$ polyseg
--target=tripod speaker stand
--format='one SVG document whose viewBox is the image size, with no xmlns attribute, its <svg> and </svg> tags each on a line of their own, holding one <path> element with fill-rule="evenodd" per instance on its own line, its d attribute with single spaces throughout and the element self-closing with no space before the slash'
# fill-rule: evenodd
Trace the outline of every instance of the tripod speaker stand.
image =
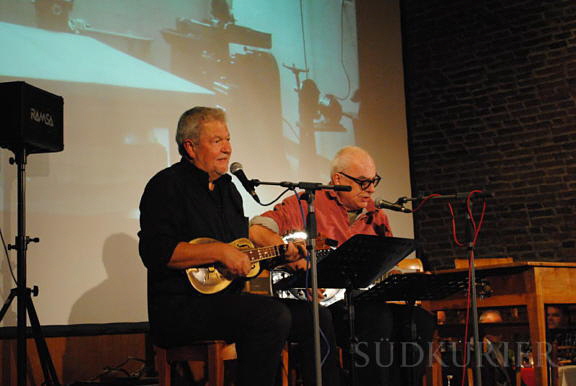
<svg viewBox="0 0 576 386">
<path fill-rule="evenodd" d="M 17 164 L 18 206 L 17 210 L 18 232 L 14 244 L 7 247 L 17 250 L 17 279 L 16 288 L 12 289 L 0 312 L 0 321 L 3 319 L 13 300 L 17 298 L 17 386 L 26 386 L 27 364 L 27 317 L 29 317 L 45 380 L 43 384 L 49 386 L 59 386 L 57 375 L 46 344 L 37 314 L 32 301 L 32 295 L 36 296 L 39 290 L 36 286 L 32 289 L 27 287 L 26 255 L 28 244 L 32 242 L 39 242 L 39 238 L 31 238 L 26 235 L 26 225 L 25 190 L 27 157 L 31 153 L 62 151 L 63 105 L 62 98 L 22 82 L 0 83 L 0 116 L 6 117 L 8 124 L 0 133 L 0 145 L 13 151 L 15 157 L 10 159 L 10 164 Z"/>
</svg>

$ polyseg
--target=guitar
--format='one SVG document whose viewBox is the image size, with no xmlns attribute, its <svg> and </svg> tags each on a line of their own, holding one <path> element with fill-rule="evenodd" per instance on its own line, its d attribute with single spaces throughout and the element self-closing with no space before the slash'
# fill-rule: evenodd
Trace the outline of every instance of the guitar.
<svg viewBox="0 0 576 386">
<path fill-rule="evenodd" d="M 203 294 L 215 294 L 222 291 L 230 285 L 233 280 L 228 279 L 221 271 L 222 268 L 217 265 L 209 265 L 211 266 L 194 267 L 186 269 L 186 273 L 189 281 L 194 289 Z M 251 241 L 245 238 L 241 238 L 228 243 L 248 255 L 251 265 L 250 271 L 246 277 L 247 280 L 256 277 L 260 272 L 260 266 L 259 262 L 265 260 L 283 256 L 286 251 L 286 245 L 280 245 L 257 248 L 254 247 Z M 219 242 L 211 238 L 198 238 L 189 242 L 192 244 L 201 244 Z"/>
</svg>

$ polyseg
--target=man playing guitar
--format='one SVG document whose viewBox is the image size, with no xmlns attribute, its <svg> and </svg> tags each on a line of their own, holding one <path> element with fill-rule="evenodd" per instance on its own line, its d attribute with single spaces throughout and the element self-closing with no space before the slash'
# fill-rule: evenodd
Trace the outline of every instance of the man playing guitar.
<svg viewBox="0 0 576 386">
<path fill-rule="evenodd" d="M 310 303 L 301 300 L 273 298 L 240 292 L 244 283 L 243 278 L 251 272 L 251 259 L 229 242 L 248 236 L 248 220 L 244 215 L 241 197 L 227 172 L 232 149 L 224 112 L 220 109 L 196 107 L 185 112 L 179 120 L 176 140 L 182 157 L 181 161 L 159 172 L 148 182 L 140 203 L 139 252 L 148 272 L 148 300 L 150 331 L 154 344 L 164 347 L 180 346 L 197 340 L 224 340 L 236 343 L 238 359 L 238 384 L 245 386 L 273 386 L 278 372 L 281 352 L 288 337 L 298 342 L 310 352 L 314 351 Z M 227 277 L 234 280 L 221 290 L 209 295 L 196 291 L 189 281 L 185 270 L 206 266 L 214 266 Z M 330 312 L 324 308 L 319 319 L 330 353 L 323 367 L 324 385 L 339 385 L 334 332 Z M 296 246 L 291 244 L 286 247 L 289 261 L 299 258 Z M 212 238 L 211 242 L 189 242 L 202 238 Z M 306 379 L 308 385 L 313 385 L 314 373 Z"/>
<path fill-rule="evenodd" d="M 376 208 L 372 196 L 381 178 L 376 172 L 375 164 L 371 156 L 364 150 L 358 147 L 350 146 L 339 150 L 332 162 L 330 184 L 351 185 L 351 191 L 345 192 L 321 191 L 317 193 L 315 202 L 317 226 L 318 232 L 328 239 L 336 240 L 339 246 L 349 238 L 357 234 L 377 235 L 391 237 L 392 233 L 388 219 L 384 212 Z M 402 328 L 408 325 L 408 316 L 415 318 L 420 347 L 431 341 L 434 325 L 431 315 L 421 308 L 395 304 L 376 303 L 363 304 L 356 308 L 357 312 L 356 336 L 368 345 L 369 364 L 358 369 L 359 380 L 361 385 L 386 385 L 407 384 L 406 378 L 416 378 L 418 385 L 422 378 L 420 373 L 413 377 L 403 374 L 407 371 L 413 371 L 413 366 L 407 369 L 400 366 L 401 358 L 397 357 L 390 361 L 391 346 L 390 342 L 397 346 L 407 339 L 408 334 L 402 332 Z M 304 229 L 303 218 L 298 201 L 294 196 L 286 199 L 272 210 L 252 219 L 250 229 L 250 237 L 256 245 L 261 246 L 281 243 L 280 235 L 290 230 Z M 335 314 L 334 318 L 338 331 L 347 331 L 341 304 L 337 303 L 331 307 Z M 295 270 L 306 269 L 306 261 L 300 259 L 287 265 Z M 300 200 L 305 214 L 307 209 L 305 200 Z M 425 356 L 419 366 L 420 372 L 424 369 Z M 347 347 L 344 336 L 340 346 Z"/>
</svg>

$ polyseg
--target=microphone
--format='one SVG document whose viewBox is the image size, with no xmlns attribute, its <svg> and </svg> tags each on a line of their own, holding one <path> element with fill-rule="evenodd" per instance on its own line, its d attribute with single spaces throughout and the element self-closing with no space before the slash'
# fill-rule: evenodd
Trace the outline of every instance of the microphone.
<svg viewBox="0 0 576 386">
<path fill-rule="evenodd" d="M 406 213 L 412 213 L 412 210 L 405 208 L 402 204 L 398 203 L 393 203 L 383 199 L 379 199 L 375 201 L 375 206 L 380 209 L 389 209 L 389 210 L 401 212 Z"/>
<path fill-rule="evenodd" d="M 260 200 L 257 194 L 256 194 L 254 185 L 246 176 L 243 170 L 242 164 L 238 162 L 235 162 L 230 165 L 230 172 L 237 177 L 247 192 L 253 197 L 256 202 L 260 203 Z"/>
</svg>

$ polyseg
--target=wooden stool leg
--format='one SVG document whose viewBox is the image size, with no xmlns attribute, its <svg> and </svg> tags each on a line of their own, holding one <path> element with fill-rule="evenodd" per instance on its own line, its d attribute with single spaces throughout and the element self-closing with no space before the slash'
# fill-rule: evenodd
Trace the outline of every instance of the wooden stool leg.
<svg viewBox="0 0 576 386">
<path fill-rule="evenodd" d="M 286 345 L 283 350 L 281 355 L 282 359 L 281 361 L 282 363 L 282 369 L 281 373 L 282 381 L 282 386 L 288 386 L 288 382 L 289 362 L 289 353 L 288 346 Z"/>
<path fill-rule="evenodd" d="M 160 348 L 156 347 L 155 349 L 156 359 L 156 365 L 158 373 L 159 386 L 171 386 L 171 367 L 167 360 L 167 353 L 165 349 Z"/>
<path fill-rule="evenodd" d="M 175 376 L 172 372 L 173 369 L 177 369 L 176 364 L 181 363 L 188 365 L 186 369 L 191 369 L 200 362 L 204 362 L 204 377 L 207 381 L 207 386 L 224 386 L 225 377 L 224 370 L 224 361 L 229 360 L 236 359 L 236 353 L 234 344 L 227 344 L 223 341 L 204 341 L 202 342 L 193 342 L 188 346 L 176 347 L 169 349 L 164 349 L 160 347 L 155 347 L 156 359 L 156 365 L 158 370 L 159 380 L 159 386 L 171 386 L 171 383 Z M 190 375 L 194 376 L 196 373 Z"/>
<path fill-rule="evenodd" d="M 216 342 L 208 345 L 207 350 L 208 348 L 208 377 L 210 386 L 224 386 L 224 361 L 222 353 L 224 348 L 225 344 L 221 342 Z"/>
<path fill-rule="evenodd" d="M 467 370 L 467 375 L 468 385 L 470 386 L 474 386 L 474 374 L 473 369 L 469 368 Z"/>
</svg>

